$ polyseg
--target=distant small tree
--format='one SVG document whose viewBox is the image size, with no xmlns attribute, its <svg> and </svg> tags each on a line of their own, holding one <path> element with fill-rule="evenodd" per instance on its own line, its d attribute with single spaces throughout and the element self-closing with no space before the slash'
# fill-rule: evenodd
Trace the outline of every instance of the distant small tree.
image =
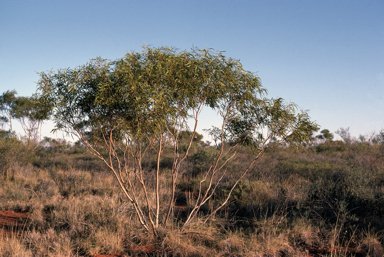
<svg viewBox="0 0 384 257">
<path fill-rule="evenodd" d="M 351 136 L 349 131 L 349 127 L 347 128 L 341 128 L 336 131 L 336 134 L 340 136 L 345 144 L 348 145 L 350 145 L 352 143 L 353 139 Z"/>
<path fill-rule="evenodd" d="M 322 134 L 317 135 L 316 138 L 326 141 L 332 141 L 334 137 L 335 136 L 331 133 L 330 132 L 328 129 L 323 129 L 323 130 L 319 132 Z"/>
<path fill-rule="evenodd" d="M 38 133 L 43 121 L 48 119 L 51 108 L 52 107 L 44 104 L 45 103 L 38 102 L 34 96 L 30 97 L 16 96 L 17 92 L 14 90 L 4 92 L 0 97 L 0 114 L 1 112 L 0 120 L 4 123 L 8 123 L 10 129 L 10 133 L 13 133 L 12 119 L 15 119 L 19 121 L 23 129 L 27 144 L 36 144 L 38 140 Z"/>
<path fill-rule="evenodd" d="M 9 91 L 9 90 L 0 95 L 0 123 L 1 125 L 6 124 L 8 123 L 10 132 L 12 133 L 13 129 L 12 124 L 12 117 L 11 113 L 12 107 L 15 104 L 17 92 L 15 90 Z"/>
<path fill-rule="evenodd" d="M 233 190 L 249 171 L 271 143 L 288 142 L 305 142 L 311 140 L 313 132 L 318 130 L 317 124 L 313 123 L 305 112 L 296 113 L 296 106 L 281 99 L 265 99 L 266 90 L 261 86 L 260 79 L 250 72 L 245 71 L 238 60 L 225 57 L 221 52 L 215 53 L 210 50 L 193 49 L 179 52 L 173 48 L 146 48 L 140 53 L 134 52 L 126 54 L 123 58 L 110 62 L 99 58 L 75 69 L 66 69 L 41 74 L 38 91 L 41 102 L 53 107 L 53 117 L 56 129 L 62 129 L 77 136 L 90 152 L 103 161 L 110 169 L 127 199 L 132 205 L 142 226 L 157 236 L 160 226 L 166 227 L 170 221 L 175 205 L 175 192 L 181 172 L 181 165 L 190 154 L 192 143 L 200 138 L 196 131 L 200 115 L 205 107 L 215 109 L 222 119 L 222 123 L 210 130 L 219 146 L 214 160 L 201 181 L 197 199 L 181 228 L 182 230 L 194 221 L 202 206 L 213 197 L 214 193 L 223 180 L 226 165 L 235 157 L 241 147 L 245 145 L 253 149 L 253 158 L 244 170 L 239 170 L 236 180 L 221 203 L 217 205 L 205 218 L 204 223 L 227 203 Z M 170 171 L 171 181 L 170 190 L 160 191 L 160 165 L 165 148 L 173 149 L 173 163 Z M 156 160 L 156 167 L 152 174 L 156 180 L 152 188 L 145 178 L 148 171 L 143 168 L 143 158 L 152 152 Z M 161 208 L 161 193 L 169 194 L 167 208 Z M 182 141 L 187 141 L 186 147 L 181 152 L 179 146 Z M 201 187 L 203 182 L 208 183 L 206 188 Z M 189 119 L 193 119 L 193 125 L 189 126 Z M 105 156 L 101 150 L 107 151 Z"/>
<path fill-rule="evenodd" d="M 376 144 L 384 146 L 384 129 L 382 130 L 374 136 L 372 140 L 371 141 L 375 144 Z"/>
<path fill-rule="evenodd" d="M 48 116 L 46 112 L 44 112 L 43 108 L 37 103 L 33 97 L 17 97 L 15 100 L 10 112 L 12 117 L 20 121 L 20 123 L 25 134 L 27 144 L 33 144 L 37 145 L 38 141 L 39 134 L 39 130 L 43 121 L 43 120 L 47 119 Z"/>
</svg>

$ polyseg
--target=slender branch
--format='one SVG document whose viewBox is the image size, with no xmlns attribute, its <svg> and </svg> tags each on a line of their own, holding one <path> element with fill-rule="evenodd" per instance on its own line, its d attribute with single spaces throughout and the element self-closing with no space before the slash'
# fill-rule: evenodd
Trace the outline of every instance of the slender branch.
<svg viewBox="0 0 384 257">
<path fill-rule="evenodd" d="M 167 225 L 168 220 L 172 211 L 174 205 L 177 176 L 181 163 L 186 159 L 188 155 L 193 142 L 194 137 L 196 133 L 198 122 L 198 117 L 200 114 L 203 108 L 206 98 L 200 103 L 200 104 L 197 110 L 195 112 L 195 109 L 193 110 L 194 114 L 194 118 L 195 122 L 193 131 L 191 135 L 190 140 L 188 144 L 187 149 L 183 157 L 175 164 L 175 162 L 174 162 L 172 174 L 172 189 L 171 198 L 169 203 L 167 215 L 164 224 Z M 175 143 L 176 145 L 177 143 L 177 139 Z M 175 159 L 176 160 L 179 158 Z"/>
<path fill-rule="evenodd" d="M 258 153 L 258 154 L 249 165 L 245 171 L 242 174 L 235 182 L 233 186 L 231 188 L 227 196 L 227 197 L 222 204 L 218 207 L 207 217 L 203 223 L 204 224 L 219 210 L 225 205 L 226 205 L 234 189 L 237 185 L 244 177 L 253 166 L 255 162 L 259 159 L 264 152 L 264 148 L 263 150 Z"/>
<path fill-rule="evenodd" d="M 184 224 L 182 228 L 182 230 L 194 219 L 201 207 L 211 196 L 209 196 L 209 192 L 211 189 L 213 182 L 214 177 L 217 172 L 219 171 L 217 168 L 219 161 L 224 157 L 222 157 L 224 150 L 224 135 L 225 127 L 227 123 L 228 116 L 230 115 L 230 111 L 233 106 L 234 106 L 235 102 L 236 101 L 231 101 L 224 115 L 222 127 L 221 132 L 221 145 L 219 154 L 213 166 L 208 186 L 203 197 L 201 198 L 200 203 L 198 200 L 195 205 L 195 206 Z M 200 191 L 201 189 L 202 180 L 200 183 Z M 204 181 L 207 180 L 205 176 Z M 233 154 L 232 159 L 234 156 Z M 208 174 L 207 172 L 206 177 Z"/>
<path fill-rule="evenodd" d="M 160 135 L 159 146 L 159 150 L 157 156 L 157 161 L 156 178 L 156 214 L 155 219 L 156 217 L 156 224 L 155 222 L 156 228 L 157 228 L 159 224 L 159 214 L 160 208 L 159 191 L 159 177 L 160 163 L 160 159 L 162 151 L 162 140 L 163 138 L 161 133 Z"/>
<path fill-rule="evenodd" d="M 124 194 L 133 205 L 135 209 L 135 211 L 139 219 L 141 225 L 148 231 L 149 231 L 148 225 L 147 225 L 145 220 L 144 215 L 141 211 L 139 206 L 136 200 L 132 198 L 127 189 L 122 182 L 118 174 L 112 165 L 106 161 L 104 157 L 91 145 L 75 127 L 72 128 L 77 132 L 77 135 L 88 148 L 90 153 L 98 158 L 104 162 L 110 169 L 114 175 L 118 182 L 118 183 Z"/>
</svg>

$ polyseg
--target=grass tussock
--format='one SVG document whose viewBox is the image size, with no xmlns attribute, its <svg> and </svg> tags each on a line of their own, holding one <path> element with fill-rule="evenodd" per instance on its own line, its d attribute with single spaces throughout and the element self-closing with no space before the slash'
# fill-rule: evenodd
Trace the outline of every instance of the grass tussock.
<svg viewBox="0 0 384 257">
<path fill-rule="evenodd" d="M 13 237 L 8 238 L 8 237 L 4 238 L 0 238 L 0 256 L 3 257 L 21 256 L 26 257 L 32 257 L 33 255 L 31 250 L 27 247 L 25 243 L 18 239 Z"/>
</svg>

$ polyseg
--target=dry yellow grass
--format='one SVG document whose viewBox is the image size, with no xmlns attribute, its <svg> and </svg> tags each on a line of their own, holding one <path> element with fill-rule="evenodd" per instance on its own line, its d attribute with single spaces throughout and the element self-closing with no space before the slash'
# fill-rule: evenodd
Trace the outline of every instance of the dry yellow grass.
<svg viewBox="0 0 384 257">
<path fill-rule="evenodd" d="M 377 171 L 366 172 L 354 159 L 341 159 L 344 154 L 330 155 L 321 155 L 309 150 L 292 152 L 288 149 L 281 153 L 277 152 L 266 156 L 258 168 L 259 173 L 247 177 L 233 194 L 232 202 L 223 211 L 216 214 L 211 221 L 202 226 L 204 216 L 217 205 L 222 195 L 218 194 L 202 208 L 196 219 L 181 233 L 180 228 L 188 210 L 196 201 L 195 195 L 186 193 L 195 189 L 200 176 L 188 176 L 189 165 L 180 181 L 184 184 L 180 188 L 180 195 L 185 197 L 183 204 L 175 214 L 173 222 L 159 229 L 159 238 L 153 237 L 142 228 L 131 205 L 126 202 L 112 175 L 101 170 L 79 169 L 73 165 L 67 168 L 51 166 L 38 168 L 30 164 L 23 166 L 17 164 L 13 165 L 14 176 L 0 187 L 0 210 L 11 210 L 31 213 L 23 229 L 22 237 L 11 237 L 0 239 L 0 256 L 88 256 L 102 253 L 129 252 L 129 249 L 156 249 L 160 253 L 171 253 L 176 256 L 271 256 L 283 253 L 287 256 L 305 256 L 305 246 L 332 247 L 339 250 L 333 252 L 333 256 L 347 256 L 341 249 L 351 242 L 365 251 L 365 256 L 383 256 L 383 238 L 381 234 L 373 231 L 380 231 L 382 222 L 372 205 L 382 206 L 383 185 L 379 183 L 384 179 L 381 161 L 376 167 Z M 161 201 L 165 203 L 169 201 L 169 175 L 166 168 L 160 177 L 160 187 Z M 235 176 L 237 171 L 228 170 L 228 176 L 218 192 L 225 192 Z M 354 199 L 372 203 L 361 208 L 356 206 L 357 214 L 352 215 L 353 209 L 347 209 Z M 370 220 L 376 225 L 367 225 L 365 217 L 358 213 L 364 213 L 364 208 L 369 209 Z M 148 190 L 150 206 L 155 206 L 154 191 Z M 353 230 L 353 234 L 346 234 L 347 229 L 351 229 L 353 224 L 358 224 L 363 227 Z M 353 162 L 355 168 L 342 169 L 347 161 Z M 146 181 L 153 183 L 152 173 L 148 171 Z M 350 197 L 351 202 L 341 201 L 338 197 Z M 334 214 L 344 217 L 340 220 L 331 219 Z M 76 164 L 76 156 L 65 155 Z M 376 226 L 374 230 L 366 230 L 371 226 Z M 93 167 L 89 163 L 82 166 Z M 138 194 L 138 198 L 143 199 L 143 195 Z M 236 167 L 237 159 L 232 166 Z M 310 202 L 314 196 L 316 201 Z"/>
</svg>

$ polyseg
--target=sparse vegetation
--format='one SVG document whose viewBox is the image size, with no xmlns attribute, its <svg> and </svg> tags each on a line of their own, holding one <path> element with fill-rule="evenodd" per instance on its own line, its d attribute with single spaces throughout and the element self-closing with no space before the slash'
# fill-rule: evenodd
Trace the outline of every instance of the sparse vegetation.
<svg viewBox="0 0 384 257">
<path fill-rule="evenodd" d="M 370 137 L 351 138 L 348 128 L 336 131 L 342 140 L 334 140 L 334 136 L 327 128 L 314 135 L 319 128 L 304 111 L 296 112 L 297 107 L 280 99 L 268 99 L 258 77 L 242 68 L 240 62 L 211 51 L 195 49 L 179 52 L 173 48 L 146 48 L 140 53 L 130 53 L 112 63 L 99 58 L 73 70 L 67 69 L 41 74 L 37 93 L 31 97 L 16 97 L 16 91 L 7 91 L 0 96 L 0 125 L 10 130 L 0 130 L 0 256 L 95 256 L 102 254 L 149 256 L 383 256 L 384 208 L 384 131 Z M 50 138 L 39 139 L 39 127 L 48 116 L 55 122 L 55 130 L 63 130 L 79 139 L 75 144 Z M 203 141 L 203 136 L 197 132 L 199 116 L 204 108 L 212 108 L 223 120 L 206 131 L 213 139 L 212 143 Z M 12 129 L 12 120 L 20 121 L 25 136 L 18 136 Z"/>
<path fill-rule="evenodd" d="M 192 154 L 183 167 L 184 176 L 177 190 L 175 220 L 167 230 L 159 230 L 159 237 L 153 237 L 145 231 L 137 220 L 133 208 L 124 201 L 124 196 L 110 172 L 100 168 L 99 159 L 81 150 L 82 146 L 69 144 L 65 142 L 54 142 L 55 147 L 47 143 L 36 151 L 33 159 L 13 165 L 14 175 L 0 189 L 0 211 L 29 212 L 29 218 L 19 227 L 2 226 L 3 231 L 20 231 L 19 235 L 7 233 L 0 240 L 0 256 L 93 256 L 100 254 L 125 253 L 131 255 L 150 254 L 158 256 L 304 256 L 308 253 L 316 253 L 320 256 L 383 256 L 384 206 L 384 163 L 382 142 L 376 137 L 364 142 L 349 137 L 347 149 L 332 148 L 318 152 L 319 147 L 330 142 L 318 142 L 311 146 L 291 147 L 277 146 L 266 153 L 234 191 L 230 203 L 215 214 L 214 218 L 201 227 L 198 222 L 183 231 L 179 231 L 180 221 L 185 220 L 188 208 L 193 208 L 201 174 L 193 166 L 202 167 L 211 160 L 210 151 L 214 146 L 195 146 Z M 202 219 L 225 194 L 235 177 L 228 176 L 227 180 L 218 189 L 217 194 L 201 208 L 197 219 Z M 163 172 L 160 180 L 162 190 L 170 190 L 169 172 Z M 237 169 L 247 156 L 243 155 L 228 168 L 229 175 Z M 150 168 L 153 162 L 149 157 L 142 162 Z M 66 165 L 57 160 L 65 160 Z M 164 164 L 165 171 L 170 168 Z"/>
</svg>

